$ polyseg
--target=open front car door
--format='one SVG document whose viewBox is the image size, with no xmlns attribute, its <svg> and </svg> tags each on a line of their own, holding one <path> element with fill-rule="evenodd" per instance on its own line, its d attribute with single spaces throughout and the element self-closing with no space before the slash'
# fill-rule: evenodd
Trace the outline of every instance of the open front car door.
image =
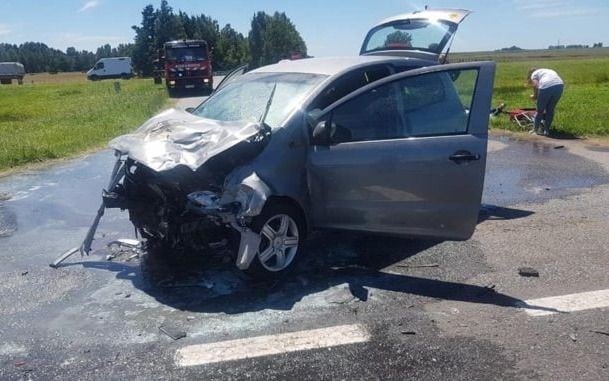
<svg viewBox="0 0 609 381">
<path fill-rule="evenodd" d="M 314 132 L 308 158 L 308 176 L 313 209 L 313 222 L 315 226 L 412 236 L 462 240 L 471 237 L 477 224 L 485 173 L 488 132 L 488 115 L 490 107 L 495 69 L 494 62 L 439 65 L 408 71 L 390 76 L 362 88 L 336 102 L 322 112 Z M 327 134 L 318 132 L 325 127 Z"/>
</svg>

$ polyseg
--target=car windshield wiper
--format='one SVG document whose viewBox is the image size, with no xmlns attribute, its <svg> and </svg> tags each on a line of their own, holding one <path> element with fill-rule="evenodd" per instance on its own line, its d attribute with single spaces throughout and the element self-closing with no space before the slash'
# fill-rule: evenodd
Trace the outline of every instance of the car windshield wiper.
<svg viewBox="0 0 609 381">
<path fill-rule="evenodd" d="M 277 85 L 277 83 L 275 83 L 272 90 L 270 95 L 264 112 L 260 119 L 260 123 L 263 124 L 264 124 L 272 103 L 276 89 Z"/>
</svg>

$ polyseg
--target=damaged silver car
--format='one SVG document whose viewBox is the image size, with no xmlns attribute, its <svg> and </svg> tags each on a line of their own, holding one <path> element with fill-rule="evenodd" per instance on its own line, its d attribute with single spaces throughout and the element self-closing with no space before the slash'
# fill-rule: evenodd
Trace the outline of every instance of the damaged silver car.
<svg viewBox="0 0 609 381">
<path fill-rule="evenodd" d="M 95 228 L 105 208 L 118 208 L 129 211 L 130 218 L 149 249 L 160 249 L 169 253 L 205 251 L 219 241 L 234 243 L 236 267 L 258 275 L 284 272 L 296 262 L 307 234 L 313 229 L 340 229 L 412 237 L 429 237 L 461 240 L 469 238 L 476 227 L 485 173 L 488 120 L 495 68 L 491 62 L 438 65 L 440 53 L 458 26 L 453 10 L 444 21 L 418 13 L 394 19 L 374 28 L 366 41 L 396 38 L 396 31 L 410 36 L 410 47 L 416 35 L 437 50 L 409 55 L 407 48 L 396 54 L 396 43 L 391 42 L 384 51 L 379 43 L 358 57 L 318 58 L 282 62 L 246 73 L 242 67 L 225 79 L 211 96 L 194 110 L 168 110 L 151 119 L 133 133 L 117 138 L 110 143 L 118 159 L 98 216 L 80 251 L 89 252 Z M 432 27 L 435 42 L 413 30 Z M 436 33 L 439 24 L 444 34 Z"/>
</svg>

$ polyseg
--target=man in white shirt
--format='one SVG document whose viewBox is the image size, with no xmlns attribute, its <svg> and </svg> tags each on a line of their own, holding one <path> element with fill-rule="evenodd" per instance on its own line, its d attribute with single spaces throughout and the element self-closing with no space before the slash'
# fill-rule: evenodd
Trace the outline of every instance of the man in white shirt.
<svg viewBox="0 0 609 381">
<path fill-rule="evenodd" d="M 529 71 L 528 78 L 528 84 L 534 87 L 534 92 L 530 97 L 537 101 L 537 111 L 534 124 L 534 132 L 538 134 L 548 136 L 550 132 L 556 106 L 562 95 L 564 88 L 564 82 L 554 70 L 548 69 L 540 69 L 534 68 Z M 543 120 L 543 129 L 541 128 Z"/>
</svg>

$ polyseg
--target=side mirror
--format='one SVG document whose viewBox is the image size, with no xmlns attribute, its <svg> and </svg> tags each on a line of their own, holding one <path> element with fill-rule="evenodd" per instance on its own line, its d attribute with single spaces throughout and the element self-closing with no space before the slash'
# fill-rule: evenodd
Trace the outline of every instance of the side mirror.
<svg viewBox="0 0 609 381">
<path fill-rule="evenodd" d="M 189 107 L 185 109 L 185 111 L 192 114 L 195 110 L 195 108 L 193 107 Z"/>
<path fill-rule="evenodd" d="M 312 137 L 312 143 L 315 145 L 327 146 L 331 145 L 331 129 L 326 121 L 319 121 L 313 130 Z"/>
</svg>

